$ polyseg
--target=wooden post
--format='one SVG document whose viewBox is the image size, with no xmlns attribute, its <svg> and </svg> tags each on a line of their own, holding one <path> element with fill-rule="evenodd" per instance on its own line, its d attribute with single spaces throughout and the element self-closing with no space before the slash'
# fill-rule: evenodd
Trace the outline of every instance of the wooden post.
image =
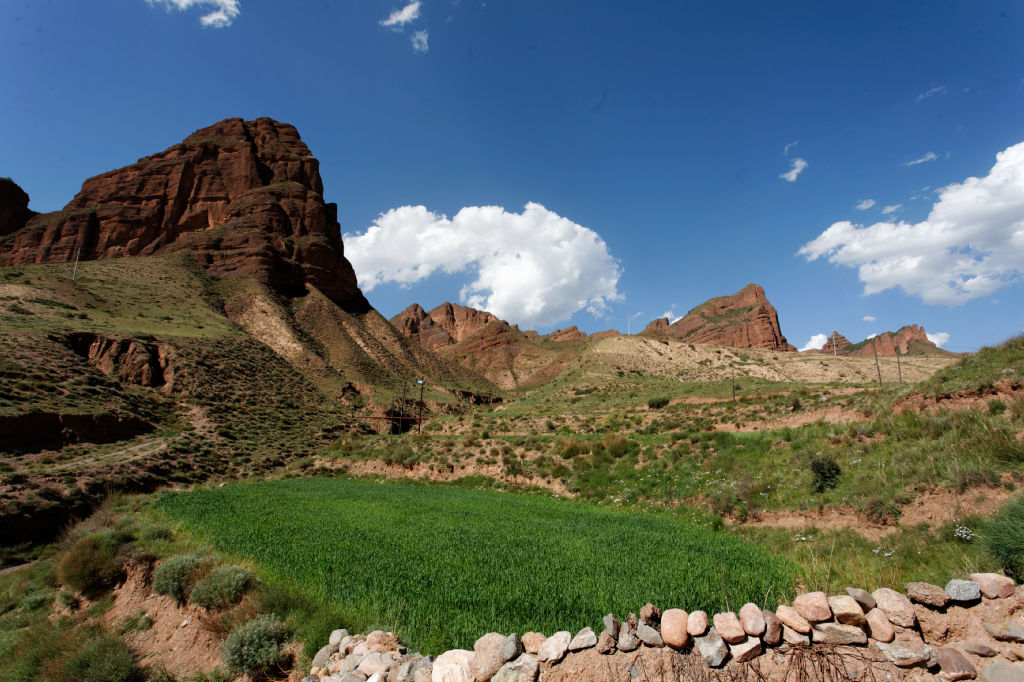
<svg viewBox="0 0 1024 682">
<path fill-rule="evenodd" d="M 736 367 L 732 366 L 732 401 L 735 405 L 736 399 L 735 376 L 735 368 Z"/>
<path fill-rule="evenodd" d="M 900 355 L 901 355 L 898 345 L 895 347 L 897 360 L 898 370 L 898 380 L 899 384 L 902 384 L 902 376 Z"/>
<path fill-rule="evenodd" d="M 837 332 L 834 330 L 832 337 L 834 354 L 834 357 L 837 358 L 836 337 Z"/>
<path fill-rule="evenodd" d="M 420 389 L 419 409 L 418 420 L 418 431 L 417 429 L 418 436 L 422 431 L 422 422 L 423 402 L 424 382 L 424 378 L 419 379 Z"/>
<path fill-rule="evenodd" d="M 80 247 L 76 251 L 76 257 L 73 274 L 73 281 L 76 281 L 77 275 L 78 263 L 79 265 Z"/>
<path fill-rule="evenodd" d="M 882 386 L 882 380 L 880 371 L 880 367 L 877 353 L 877 349 L 875 341 L 876 337 L 872 337 L 872 346 L 876 365 L 876 369 L 878 374 L 878 378 L 880 390 Z"/>
</svg>

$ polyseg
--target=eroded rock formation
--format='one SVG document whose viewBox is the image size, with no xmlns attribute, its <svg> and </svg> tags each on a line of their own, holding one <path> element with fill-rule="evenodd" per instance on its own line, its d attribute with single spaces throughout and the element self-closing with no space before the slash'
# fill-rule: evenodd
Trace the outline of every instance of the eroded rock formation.
<svg viewBox="0 0 1024 682">
<path fill-rule="evenodd" d="M 151 255 L 187 251 L 215 275 L 247 274 L 285 294 L 305 292 L 307 283 L 316 287 L 348 312 L 366 312 L 370 307 L 357 286 L 354 271 L 344 256 L 336 205 L 324 201 L 319 165 L 293 126 L 265 118 L 249 121 L 228 119 L 194 133 L 180 143 L 128 166 L 86 180 L 77 196 L 59 212 L 38 215 L 27 211 L 27 196 L 11 181 L 0 181 L 0 236 L 0 266 L 71 261 L 80 250 L 82 260 Z"/>
<path fill-rule="evenodd" d="M 653 333 L 674 336 L 688 342 L 719 345 L 741 348 L 758 348 L 782 351 L 796 351 L 795 347 L 788 343 L 781 331 L 776 310 L 767 299 L 763 288 L 755 284 L 750 284 L 735 294 L 713 298 L 696 307 L 685 316 L 670 325 L 664 326 L 660 320 L 655 320 Z M 645 332 L 652 333 L 650 324 Z"/>
</svg>

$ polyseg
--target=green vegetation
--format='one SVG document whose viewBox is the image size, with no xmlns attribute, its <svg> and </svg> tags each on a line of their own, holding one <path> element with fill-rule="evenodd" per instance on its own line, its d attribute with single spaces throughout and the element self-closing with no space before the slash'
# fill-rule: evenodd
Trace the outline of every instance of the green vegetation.
<svg viewBox="0 0 1024 682">
<path fill-rule="evenodd" d="M 984 528 L 984 543 L 987 550 L 998 562 L 1005 572 L 1019 582 L 1024 581 L 1024 494 L 1019 494 L 1004 505 L 989 521 Z"/>
<path fill-rule="evenodd" d="M 249 571 L 239 566 L 231 565 L 220 565 L 215 567 L 203 578 L 196 582 L 189 594 L 189 600 L 194 604 L 207 609 L 222 609 L 239 602 L 247 589 L 252 584 L 253 576 Z"/>
<path fill-rule="evenodd" d="M 292 479 L 160 495 L 157 505 L 189 531 L 229 555 L 259 559 L 261 577 L 269 583 L 294 586 L 325 603 L 344 604 L 352 626 L 362 631 L 376 624 L 392 628 L 414 649 L 434 653 L 457 646 L 470 648 L 481 632 L 571 629 L 597 625 L 603 613 L 634 610 L 654 596 L 666 607 L 722 609 L 749 601 L 770 605 L 791 595 L 796 567 L 762 549 L 712 529 L 708 522 L 685 521 L 669 513 L 638 514 L 534 495 L 502 494 L 485 491 L 330 479 Z"/>
<path fill-rule="evenodd" d="M 940 396 L 967 391 L 979 392 L 990 390 L 998 381 L 1006 379 L 1018 382 L 1024 379 L 1024 334 L 1012 338 L 996 346 L 982 348 L 978 352 L 963 358 L 954 364 L 938 371 L 931 377 L 913 388 L 927 395 Z"/>
<path fill-rule="evenodd" d="M 232 670 L 254 676 L 267 673 L 284 661 L 282 647 L 287 638 L 286 630 L 280 620 L 271 615 L 258 617 L 235 628 L 224 641 L 223 648 L 226 662 Z"/>
<path fill-rule="evenodd" d="M 153 589 L 156 593 L 172 597 L 181 605 L 186 603 L 200 572 L 203 568 L 208 559 L 195 554 L 172 556 L 162 561 L 153 574 Z"/>
</svg>

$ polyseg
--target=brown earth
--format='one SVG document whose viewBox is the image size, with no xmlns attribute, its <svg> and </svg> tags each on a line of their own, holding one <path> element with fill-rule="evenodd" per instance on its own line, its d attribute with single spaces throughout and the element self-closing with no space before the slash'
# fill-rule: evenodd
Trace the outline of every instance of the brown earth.
<svg viewBox="0 0 1024 682">
<path fill-rule="evenodd" d="M 681 319 L 667 326 L 660 320 L 653 322 L 643 333 L 672 336 L 688 342 L 719 345 L 737 348 L 760 348 L 779 351 L 796 351 L 795 347 L 788 343 L 781 331 L 777 312 L 768 300 L 763 289 L 755 284 L 750 284 L 733 295 L 712 298 L 693 309 Z"/>
<path fill-rule="evenodd" d="M 977 409 L 986 409 L 990 400 L 999 399 L 1008 405 L 1019 400 L 1024 400 L 1024 380 L 1007 378 L 999 381 L 986 390 L 968 390 L 942 395 L 934 396 L 915 393 L 895 403 L 894 408 L 895 412 L 912 411 L 918 411 L 955 410 L 972 408 Z"/>
<path fill-rule="evenodd" d="M 27 213 L 22 191 L 8 181 L 0 189 L 0 234 L 7 234 L 0 243 L 0 266 L 71 261 L 79 255 L 86 260 L 187 251 L 216 276 L 246 274 L 282 293 L 295 294 L 313 285 L 346 311 L 363 313 L 371 307 L 358 289 L 353 269 L 344 256 L 336 205 L 325 203 L 319 165 L 293 126 L 265 118 L 254 120 L 228 119 L 196 132 L 180 143 L 128 166 L 86 180 L 77 196 L 62 211 L 46 214 Z"/>
<path fill-rule="evenodd" d="M 796 529 L 812 527 L 829 530 L 852 529 L 871 541 L 877 541 L 901 527 L 912 527 L 922 523 L 937 527 L 948 521 L 955 521 L 969 515 L 989 515 L 1016 492 L 1003 487 L 983 487 L 970 489 L 962 493 L 944 489 L 938 489 L 917 494 L 912 502 L 904 506 L 898 522 L 889 524 L 873 520 L 849 507 L 830 507 L 820 510 L 797 511 L 791 510 L 758 511 L 742 521 L 733 521 L 734 525 L 759 527 L 763 526 Z"/>
</svg>

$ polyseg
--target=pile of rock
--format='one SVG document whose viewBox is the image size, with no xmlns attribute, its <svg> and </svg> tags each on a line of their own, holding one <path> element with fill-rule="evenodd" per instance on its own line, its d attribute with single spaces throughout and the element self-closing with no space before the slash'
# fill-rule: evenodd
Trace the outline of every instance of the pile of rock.
<svg viewBox="0 0 1024 682">
<path fill-rule="evenodd" d="M 452 649 L 433 659 L 405 652 L 393 634 L 377 631 L 363 637 L 335 630 L 328 645 L 316 654 L 308 682 L 528 682 L 553 675 L 562 662 L 575 656 L 578 662 L 629 654 L 643 647 L 668 652 L 691 651 L 711 668 L 746 664 L 773 648 L 777 653 L 826 647 L 839 652 L 862 650 L 861 658 L 889 668 L 931 670 L 944 680 L 980 679 L 986 682 L 1024 682 L 1024 621 L 1024 589 L 1019 595 L 1012 579 L 996 574 L 972 574 L 969 580 L 952 580 L 943 588 L 923 582 L 906 583 L 905 594 L 883 587 L 872 592 L 848 587 L 844 594 L 806 593 L 770 612 L 748 602 L 737 611 L 709 614 L 703 611 L 661 610 L 649 603 L 637 615 L 631 613 L 621 622 L 612 614 L 605 615 L 600 636 L 587 626 L 575 635 L 565 630 L 549 636 L 534 632 L 508 635 L 489 633 L 476 641 L 473 651 Z"/>
</svg>

